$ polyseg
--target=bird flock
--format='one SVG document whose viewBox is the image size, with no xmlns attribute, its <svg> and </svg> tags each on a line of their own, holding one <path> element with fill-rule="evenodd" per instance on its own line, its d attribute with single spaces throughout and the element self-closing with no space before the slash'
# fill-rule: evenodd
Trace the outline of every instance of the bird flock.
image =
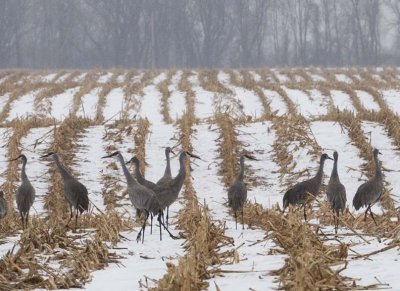
<svg viewBox="0 0 400 291">
<path fill-rule="evenodd" d="M 140 160 L 135 156 L 126 162 L 121 152 L 117 151 L 103 157 L 104 159 L 113 158 L 120 164 L 127 183 L 127 189 L 130 201 L 135 208 L 137 215 L 144 215 L 144 220 L 136 240 L 144 242 L 144 235 L 148 218 L 151 218 L 150 226 L 152 233 L 153 217 L 157 217 L 160 234 L 160 240 L 162 240 L 162 229 L 166 230 L 172 239 L 178 238 L 169 231 L 169 208 L 177 199 L 184 183 L 186 172 L 185 162 L 189 158 L 201 159 L 200 157 L 187 151 L 182 151 L 179 156 L 179 170 L 176 176 L 172 177 L 170 162 L 170 153 L 175 154 L 169 146 L 165 150 L 166 164 L 164 174 L 156 183 L 146 180 L 140 170 Z M 304 219 L 307 220 L 306 207 L 319 194 L 322 183 L 325 160 L 334 160 L 334 164 L 326 192 L 327 198 L 334 215 L 335 233 L 337 233 L 339 222 L 339 216 L 344 210 L 346 206 L 346 189 L 340 181 L 338 171 L 338 152 L 334 151 L 332 158 L 325 154 L 321 154 L 318 171 L 314 177 L 296 184 L 285 192 L 283 199 L 283 214 L 289 205 L 302 207 L 304 212 Z M 43 159 L 52 158 L 63 180 L 64 196 L 70 208 L 70 217 L 66 225 L 67 228 L 75 214 L 75 229 L 78 224 L 78 216 L 89 209 L 89 198 L 87 188 L 74 177 L 64 166 L 56 152 L 50 152 L 40 157 Z M 371 179 L 359 186 L 353 200 L 353 205 L 356 210 L 366 206 L 364 219 L 365 221 L 369 212 L 374 222 L 377 223 L 370 207 L 380 200 L 383 192 L 383 179 L 378 157 L 380 153 L 378 149 L 374 149 L 373 154 L 375 165 L 375 174 Z M 244 159 L 258 160 L 250 154 L 241 154 L 240 159 L 240 167 L 236 178 L 228 190 L 228 205 L 233 212 L 237 230 L 237 213 L 241 212 L 242 226 L 244 230 L 244 205 L 247 199 L 247 188 L 244 181 L 245 175 Z M 26 171 L 27 157 L 23 154 L 9 161 L 22 160 L 21 183 L 16 192 L 16 203 L 21 218 L 22 228 L 25 229 L 28 225 L 30 209 L 35 199 L 35 190 L 28 178 Z M 7 215 L 8 207 L 3 191 L 0 191 L 0 219 Z M 129 171 L 127 167 L 130 163 L 134 165 L 134 175 Z M 166 218 L 163 217 L 166 210 Z"/>
</svg>

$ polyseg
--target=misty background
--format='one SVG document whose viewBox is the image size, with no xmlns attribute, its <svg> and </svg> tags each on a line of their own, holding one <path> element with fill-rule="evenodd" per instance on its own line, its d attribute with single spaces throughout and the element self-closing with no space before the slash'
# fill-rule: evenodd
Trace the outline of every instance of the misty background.
<svg viewBox="0 0 400 291">
<path fill-rule="evenodd" d="M 0 0 L 0 68 L 60 68 L 127 67 L 150 68 L 213 67 L 308 66 L 353 66 L 400 65 L 400 1 L 396 0 L 70 0 L 66 1 L 48 0 Z"/>
</svg>

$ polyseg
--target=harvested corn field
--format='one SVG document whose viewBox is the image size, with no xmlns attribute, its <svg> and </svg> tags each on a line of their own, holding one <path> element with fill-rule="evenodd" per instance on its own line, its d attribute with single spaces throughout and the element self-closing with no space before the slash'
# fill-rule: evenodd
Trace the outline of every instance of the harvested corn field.
<svg viewBox="0 0 400 291">
<path fill-rule="evenodd" d="M 398 277 L 400 238 L 399 216 L 400 200 L 400 70 L 394 68 L 282 69 L 251 70 L 181 70 L 159 71 L 123 70 L 101 71 L 4 71 L 0 73 L 0 188 L 8 205 L 8 213 L 0 221 L 0 290 L 83 288 L 87 290 L 253 290 L 369 289 L 400 289 Z M 338 220 L 338 230 L 335 234 L 334 216 L 325 191 L 335 162 L 327 158 L 321 173 L 322 184 L 318 193 L 303 205 L 283 205 L 283 198 L 286 191 L 300 182 L 314 177 L 320 168 L 320 156 L 325 153 L 332 157 L 335 150 L 339 155 L 337 170 L 348 197 Z M 138 175 L 155 184 L 166 172 L 167 147 L 171 148 L 171 179 L 181 179 L 182 190 L 164 212 L 164 219 L 156 213 L 146 221 L 148 211 L 133 206 L 131 183 L 142 183 Z M 354 209 L 353 199 L 360 185 L 376 175 L 379 168 L 382 172 L 382 194 L 364 219 L 367 208 Z M 64 195 L 69 176 L 87 187 L 89 203 L 88 207 L 78 205 L 71 220 L 70 206 Z M 28 224 L 23 228 L 16 200 L 19 185 L 27 182 L 27 177 L 35 191 L 35 200 L 29 211 Z M 229 208 L 228 189 L 235 181 L 241 169 L 247 189 L 247 197 L 242 213 Z M 374 161 L 373 148 L 380 150 L 378 166 Z M 148 189 L 157 193 L 157 185 L 145 184 Z M 244 169 L 238 162 L 243 155 Z M 26 165 L 21 155 L 27 158 Z"/>
</svg>

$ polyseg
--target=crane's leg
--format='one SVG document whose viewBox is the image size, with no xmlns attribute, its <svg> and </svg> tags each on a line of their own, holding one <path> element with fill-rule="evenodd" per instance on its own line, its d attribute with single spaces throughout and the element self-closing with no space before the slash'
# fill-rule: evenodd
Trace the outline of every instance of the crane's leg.
<svg viewBox="0 0 400 291">
<path fill-rule="evenodd" d="M 377 226 L 377 223 L 374 217 L 373 213 L 371 209 L 371 207 L 369 207 L 370 213 L 373 220 L 376 226 Z"/>
<path fill-rule="evenodd" d="M 23 231 L 25 228 L 25 223 L 24 222 L 25 220 L 23 215 L 21 211 L 20 213 L 22 225 Z"/>
<path fill-rule="evenodd" d="M 304 212 L 304 217 L 305 221 L 307 221 L 306 208 L 306 204 L 307 203 L 303 204 Z"/>
<path fill-rule="evenodd" d="M 236 231 L 237 229 L 237 214 L 235 210 L 234 213 L 235 221 L 236 227 Z"/>
<path fill-rule="evenodd" d="M 143 223 L 142 227 L 139 232 L 137 236 L 137 241 L 139 244 L 139 242 L 142 237 L 142 243 L 144 243 L 144 234 L 145 228 L 149 214 L 147 211 L 144 211 L 145 215 L 144 223 Z M 142 235 L 143 232 L 143 237 Z"/>
<path fill-rule="evenodd" d="M 29 211 L 28 211 L 25 218 L 26 222 L 25 223 L 26 228 L 28 228 L 29 216 Z"/>
<path fill-rule="evenodd" d="M 166 227 L 168 230 L 169 224 L 169 206 L 167 206 L 167 210 L 166 221 Z"/>
<path fill-rule="evenodd" d="M 337 234 L 338 226 L 338 217 L 339 213 L 337 210 L 336 214 L 334 211 L 334 218 L 335 230 L 335 234 Z"/>
<path fill-rule="evenodd" d="M 241 211 L 242 221 L 242 228 L 244 231 L 244 211 L 242 207 Z"/>
<path fill-rule="evenodd" d="M 68 227 L 71 220 L 73 216 L 72 204 L 71 206 L 70 204 L 70 217 L 66 225 L 66 227 Z"/>
<path fill-rule="evenodd" d="M 161 220 L 160 218 L 159 222 L 161 223 L 164 228 L 168 233 L 172 239 L 179 239 L 180 237 L 175 236 L 170 232 L 168 228 L 167 229 L 165 225 Z"/>
<path fill-rule="evenodd" d="M 153 215 L 151 212 L 150 216 L 151 222 L 151 235 L 152 233 L 152 227 L 153 219 Z"/>
<path fill-rule="evenodd" d="M 365 212 L 364 221 L 366 221 L 368 210 L 370 209 L 370 205 L 369 204 Z"/>
<path fill-rule="evenodd" d="M 163 212 L 161 210 L 158 215 L 158 218 L 157 219 L 159 223 L 160 237 L 160 241 L 162 241 L 162 216 Z"/>
<path fill-rule="evenodd" d="M 77 222 L 79 210 L 80 209 L 76 208 L 75 221 L 75 229 L 77 229 Z"/>
</svg>

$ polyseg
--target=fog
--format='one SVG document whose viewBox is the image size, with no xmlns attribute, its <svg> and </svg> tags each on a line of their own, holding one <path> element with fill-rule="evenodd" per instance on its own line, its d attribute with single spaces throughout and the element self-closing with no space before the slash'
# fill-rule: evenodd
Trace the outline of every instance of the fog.
<svg viewBox="0 0 400 291">
<path fill-rule="evenodd" d="M 66 1 L 44 0 L 0 0 L 0 68 L 111 68 L 115 67 L 158 68 L 247 67 L 274 66 L 363 66 L 400 65 L 400 1 L 396 0 L 167 0 L 70 0 Z"/>
</svg>

